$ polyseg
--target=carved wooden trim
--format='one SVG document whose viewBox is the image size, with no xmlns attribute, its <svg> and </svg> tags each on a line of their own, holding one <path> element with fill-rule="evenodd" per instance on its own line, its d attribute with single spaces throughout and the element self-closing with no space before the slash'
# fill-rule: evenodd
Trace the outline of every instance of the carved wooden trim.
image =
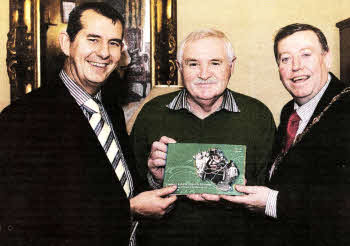
<svg viewBox="0 0 350 246">
<path fill-rule="evenodd" d="M 337 23 L 336 22 L 336 27 L 337 27 L 341 30 L 345 28 L 350 27 L 350 18 L 346 19 Z"/>
<path fill-rule="evenodd" d="M 151 11 L 151 29 L 152 47 L 154 47 L 151 52 L 153 57 L 152 76 L 153 86 L 178 86 L 176 62 L 177 40 L 177 0 L 152 0 L 151 3 L 152 8 Z"/>
<path fill-rule="evenodd" d="M 35 30 L 37 30 L 35 26 L 34 19 L 35 7 L 38 0 L 10 0 L 10 30 L 8 34 L 7 47 L 7 57 L 6 61 L 7 65 L 7 70 L 10 81 L 11 93 L 11 103 L 25 94 L 38 87 L 37 80 L 36 57 L 36 35 Z"/>
</svg>

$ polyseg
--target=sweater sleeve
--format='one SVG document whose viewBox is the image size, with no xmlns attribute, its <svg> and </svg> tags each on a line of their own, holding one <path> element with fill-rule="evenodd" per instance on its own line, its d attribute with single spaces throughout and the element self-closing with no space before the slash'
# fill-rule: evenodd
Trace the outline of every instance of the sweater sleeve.
<svg viewBox="0 0 350 246">
<path fill-rule="evenodd" d="M 140 112 L 133 126 L 132 133 L 131 131 L 130 137 L 131 143 L 136 161 L 136 170 L 139 176 L 143 182 L 147 182 L 147 177 L 148 169 L 147 162 L 151 147 L 151 144 L 148 143 L 147 135 L 149 121 L 148 123 L 147 118 L 147 107 L 144 107 Z"/>
</svg>

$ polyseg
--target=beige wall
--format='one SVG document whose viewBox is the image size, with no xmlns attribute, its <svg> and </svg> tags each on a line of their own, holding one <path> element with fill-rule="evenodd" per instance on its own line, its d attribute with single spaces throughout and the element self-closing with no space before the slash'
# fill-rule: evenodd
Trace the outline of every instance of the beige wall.
<svg viewBox="0 0 350 246">
<path fill-rule="evenodd" d="M 249 0 L 245 1 L 237 0 L 177 0 L 178 14 L 178 41 L 182 40 L 188 33 L 196 29 L 211 27 L 217 28 L 225 32 L 233 43 L 236 53 L 237 59 L 235 71 L 230 81 L 229 88 L 257 98 L 265 103 L 273 113 L 277 124 L 279 120 L 279 113 L 284 103 L 291 99 L 280 83 L 277 68 L 273 54 L 273 41 L 274 35 L 280 27 L 296 22 L 312 24 L 320 28 L 326 34 L 333 56 L 333 65 L 330 70 L 338 77 L 340 72 L 339 63 L 339 32 L 335 25 L 339 21 L 350 17 L 350 0 L 297 0 L 293 1 L 287 0 Z"/>
<path fill-rule="evenodd" d="M 2 5 L 0 9 L 0 64 L 0 111 L 6 106 L 10 103 L 10 88 L 9 79 L 7 75 L 6 57 L 7 51 L 6 46 L 7 38 L 7 34 L 9 30 L 9 1 L 7 0 L 3 0 Z"/>
</svg>

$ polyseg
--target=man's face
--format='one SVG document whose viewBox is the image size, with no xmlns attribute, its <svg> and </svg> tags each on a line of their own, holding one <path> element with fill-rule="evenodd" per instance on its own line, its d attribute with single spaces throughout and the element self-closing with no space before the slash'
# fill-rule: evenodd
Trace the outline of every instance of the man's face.
<svg viewBox="0 0 350 246">
<path fill-rule="evenodd" d="M 303 105 L 310 100 L 320 91 L 327 81 L 328 75 L 328 70 L 331 61 L 330 52 L 326 52 L 322 50 L 321 45 L 317 36 L 314 32 L 309 30 L 307 31 L 299 31 L 279 41 L 277 51 L 278 49 L 278 58 L 280 78 L 285 87 L 299 105 Z"/>
<path fill-rule="evenodd" d="M 222 94 L 226 88 L 233 70 L 233 62 L 228 61 L 227 54 L 223 40 L 216 38 L 210 37 L 190 42 L 185 46 L 183 56 L 181 71 L 184 85 L 193 99 L 201 104 L 201 103 L 205 104 L 211 101 L 216 101 Z"/>
<path fill-rule="evenodd" d="M 69 44 L 69 53 L 64 52 L 69 56 L 68 66 L 65 67 L 66 72 L 83 88 L 90 94 L 95 94 L 110 74 L 117 66 L 121 56 L 122 40 L 122 26 L 119 21 L 113 24 L 112 20 L 99 14 L 92 10 L 88 10 L 83 13 L 81 18 L 82 28 L 78 33 L 73 42 L 67 41 Z"/>
</svg>

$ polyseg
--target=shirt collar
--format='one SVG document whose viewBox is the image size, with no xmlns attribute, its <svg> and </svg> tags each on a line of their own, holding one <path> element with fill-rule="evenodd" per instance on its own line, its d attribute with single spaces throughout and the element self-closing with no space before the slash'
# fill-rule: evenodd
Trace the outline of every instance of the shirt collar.
<svg viewBox="0 0 350 246">
<path fill-rule="evenodd" d="M 79 106 L 81 106 L 87 101 L 92 98 L 99 100 L 101 102 L 102 97 L 101 96 L 101 90 L 93 97 L 89 94 L 72 80 L 64 70 L 61 70 L 59 74 L 60 77 L 67 88 Z"/>
<path fill-rule="evenodd" d="M 326 89 L 327 89 L 331 79 L 331 75 L 329 73 L 328 75 L 328 79 L 326 83 L 320 91 L 308 102 L 300 106 L 295 102 L 294 103 L 294 108 L 297 112 L 298 116 L 300 117 L 302 121 L 307 122 L 309 121 L 314 111 L 315 111 L 316 107 L 324 93 Z"/>
<path fill-rule="evenodd" d="M 190 106 L 188 103 L 187 99 L 187 95 L 188 93 L 186 89 L 184 89 L 179 92 L 171 102 L 167 105 L 165 106 L 172 110 L 176 110 L 185 109 L 191 112 Z M 231 112 L 240 112 L 240 111 L 236 102 L 233 95 L 233 92 L 227 89 L 224 92 L 223 97 L 223 101 L 219 108 L 215 111 L 220 111 L 224 109 L 225 110 Z"/>
</svg>

